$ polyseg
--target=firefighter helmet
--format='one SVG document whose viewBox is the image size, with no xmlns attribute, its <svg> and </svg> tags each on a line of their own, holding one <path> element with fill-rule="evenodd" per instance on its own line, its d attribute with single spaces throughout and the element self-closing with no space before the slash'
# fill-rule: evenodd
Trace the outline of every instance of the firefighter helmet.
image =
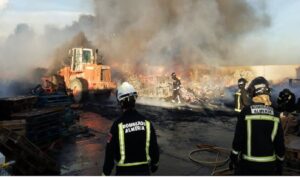
<svg viewBox="0 0 300 177">
<path fill-rule="evenodd" d="M 270 89 L 268 81 L 263 77 L 259 76 L 261 77 L 258 77 L 252 80 L 253 81 L 249 84 L 248 89 L 247 88 L 250 97 L 254 97 L 260 95 L 269 95 L 270 93 Z"/>
<path fill-rule="evenodd" d="M 280 92 L 279 95 L 278 99 L 283 101 L 286 102 L 288 102 L 291 98 L 292 100 L 292 95 L 293 93 L 288 89 L 286 88 Z"/>
<path fill-rule="evenodd" d="M 246 85 L 247 81 L 245 78 L 240 78 L 238 81 L 238 85 Z"/>
<path fill-rule="evenodd" d="M 138 96 L 136 91 L 132 85 L 127 82 L 123 82 L 121 85 L 121 86 L 118 87 L 117 92 L 117 101 L 120 102 L 130 97 L 133 97 L 135 100 L 137 97 Z"/>
<path fill-rule="evenodd" d="M 174 79 L 175 81 L 176 77 L 176 73 L 174 71 L 171 75 L 172 79 Z"/>
<path fill-rule="evenodd" d="M 288 88 L 284 88 L 286 89 L 282 90 L 282 93 L 285 95 L 290 95 L 291 93 L 291 92 Z"/>
</svg>

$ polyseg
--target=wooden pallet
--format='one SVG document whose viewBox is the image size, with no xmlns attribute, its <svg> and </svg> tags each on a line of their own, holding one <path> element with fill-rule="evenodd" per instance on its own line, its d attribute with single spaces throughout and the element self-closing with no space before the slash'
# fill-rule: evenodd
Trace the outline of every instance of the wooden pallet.
<svg viewBox="0 0 300 177">
<path fill-rule="evenodd" d="M 37 109 L 35 109 L 25 112 L 17 113 L 15 113 L 11 115 L 12 119 L 26 119 L 27 121 L 37 119 L 39 119 L 43 117 L 47 117 L 50 114 L 57 113 L 55 112 L 60 112 L 64 111 L 64 107 L 55 107 L 51 108 Z"/>
<path fill-rule="evenodd" d="M 54 94 L 52 95 L 43 95 L 39 96 L 36 105 L 38 107 L 45 107 L 62 106 L 68 106 L 72 104 L 72 100 L 68 95 Z"/>
<path fill-rule="evenodd" d="M 0 99 L 0 110 L 1 120 L 10 119 L 11 114 L 20 112 L 27 111 L 32 109 L 37 100 L 37 97 L 35 96 L 17 96 L 19 97 L 14 97 L 4 98 Z"/>
<path fill-rule="evenodd" d="M 26 134 L 26 120 L 22 119 L 18 120 L 14 120 L 0 121 L 0 128 L 6 128 L 15 132 L 19 134 L 20 135 L 21 135 L 25 136 Z"/>
<path fill-rule="evenodd" d="M 0 132 L 0 149 L 9 160 L 16 160 L 16 164 L 12 167 L 15 175 L 58 175 L 60 172 L 60 168 L 58 164 L 52 159 L 33 144 L 26 138 L 23 136 L 21 136 L 10 130 L 1 127 Z"/>
<path fill-rule="evenodd" d="M 35 144 L 39 146 L 39 147 L 43 147 L 48 144 L 51 144 L 51 142 L 61 137 L 63 124 L 64 107 L 54 107 L 52 108 L 34 109 L 31 111 L 20 113 L 12 114 L 12 119 L 17 119 L 15 120 L 24 119 L 26 120 L 26 137 Z"/>
</svg>

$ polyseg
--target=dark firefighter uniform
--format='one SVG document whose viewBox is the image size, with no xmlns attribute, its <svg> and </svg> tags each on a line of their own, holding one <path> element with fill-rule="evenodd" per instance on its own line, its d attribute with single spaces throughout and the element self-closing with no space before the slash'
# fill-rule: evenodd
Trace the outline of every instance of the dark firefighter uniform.
<svg viewBox="0 0 300 177">
<path fill-rule="evenodd" d="M 281 173 L 276 171 L 277 163 L 281 163 L 284 159 L 285 148 L 284 143 L 284 139 L 283 132 L 279 117 L 279 113 L 274 110 L 273 107 L 257 103 L 252 104 L 254 105 L 246 106 L 239 115 L 233 142 L 233 149 L 232 153 L 237 156 L 239 153 L 240 155 L 241 161 L 240 161 L 237 173 L 239 175 L 273 175 Z"/>
<path fill-rule="evenodd" d="M 289 89 L 286 89 L 282 90 L 279 94 L 279 96 L 277 100 L 278 110 L 278 111 L 283 112 L 292 112 L 296 110 L 296 98 L 294 93 L 292 93 Z"/>
<path fill-rule="evenodd" d="M 238 85 L 239 89 L 238 90 L 235 94 L 234 96 L 235 102 L 235 112 L 241 112 L 241 111 L 245 106 L 249 105 L 248 97 L 247 92 L 245 88 L 247 81 L 246 79 L 242 78 L 241 77 L 238 81 Z"/>
<path fill-rule="evenodd" d="M 116 175 L 125 175 L 129 176 L 136 175 L 150 175 L 150 169 L 157 168 L 159 159 L 159 151 L 156 138 L 156 134 L 154 129 L 150 121 L 146 119 L 140 114 L 136 110 L 128 110 L 124 113 L 120 119 L 116 120 L 113 124 L 110 132 L 110 136 L 108 140 L 106 149 L 105 162 L 103 168 L 103 175 L 110 175 L 113 168 L 116 162 Z"/>
<path fill-rule="evenodd" d="M 174 80 L 173 83 L 173 97 L 172 95 L 173 99 L 172 97 L 173 101 L 177 100 L 180 104 L 180 93 L 181 81 L 177 78 L 175 73 L 172 73 L 172 79 Z"/>
<path fill-rule="evenodd" d="M 249 104 L 248 102 L 248 98 L 246 89 L 244 88 L 240 89 L 235 93 L 235 112 L 241 112 L 242 109 Z"/>
</svg>

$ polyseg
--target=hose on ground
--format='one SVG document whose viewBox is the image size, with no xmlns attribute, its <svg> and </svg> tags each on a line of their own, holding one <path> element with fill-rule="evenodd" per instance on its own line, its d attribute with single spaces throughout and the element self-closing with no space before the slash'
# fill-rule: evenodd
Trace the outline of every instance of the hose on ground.
<svg viewBox="0 0 300 177">
<path fill-rule="evenodd" d="M 219 175 L 225 176 L 226 175 L 233 175 L 233 171 L 228 168 L 228 167 L 221 169 L 216 169 L 223 166 L 228 162 L 230 158 L 229 157 L 231 150 L 226 148 L 219 147 L 211 145 L 203 144 L 199 144 L 201 145 L 197 145 L 198 149 L 192 150 L 189 154 L 189 159 L 194 162 L 203 165 L 207 166 L 214 167 L 211 174 L 212 176 Z M 203 160 L 197 159 L 194 157 L 192 156 L 198 153 L 205 152 L 203 151 L 213 152 L 217 155 L 216 156 L 215 160 L 210 160 L 212 161 L 207 160 Z M 291 168 L 287 167 L 285 167 L 283 168 L 287 175 L 295 174 L 299 174 L 300 172 L 300 170 L 298 169 Z M 220 156 L 222 156 L 226 158 L 219 159 Z M 291 174 L 288 172 L 292 172 Z"/>
<path fill-rule="evenodd" d="M 192 150 L 189 154 L 189 159 L 194 162 L 198 163 L 202 165 L 208 166 L 212 166 L 216 167 L 221 166 L 225 164 L 229 161 L 230 149 L 215 146 L 203 144 L 201 145 L 197 145 L 198 149 Z M 218 154 L 216 155 L 216 159 L 213 161 L 196 159 L 193 155 L 204 151 L 211 152 Z M 220 159 L 219 159 L 219 156 L 223 156 L 226 158 Z"/>
<path fill-rule="evenodd" d="M 216 171 L 218 167 L 220 167 L 224 165 L 229 161 L 229 157 L 231 150 L 226 148 L 219 147 L 211 145 L 203 144 L 199 144 L 201 145 L 197 145 L 198 149 L 192 150 L 189 154 L 189 159 L 194 162 L 206 166 L 210 166 L 214 167 L 212 172 L 211 175 L 214 175 L 220 172 L 220 171 L 224 171 L 224 169 Z M 205 160 L 201 160 L 197 159 L 194 157 L 192 156 L 198 153 L 204 152 L 204 151 L 216 153 L 216 159 L 213 161 Z M 221 156 L 226 158 L 220 159 L 219 159 L 220 155 Z M 227 169 L 230 171 L 227 167 L 226 171 Z"/>
</svg>

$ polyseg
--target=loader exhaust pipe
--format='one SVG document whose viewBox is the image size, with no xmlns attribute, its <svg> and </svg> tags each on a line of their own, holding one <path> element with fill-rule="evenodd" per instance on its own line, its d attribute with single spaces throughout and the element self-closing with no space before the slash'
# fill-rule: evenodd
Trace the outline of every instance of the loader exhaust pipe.
<svg viewBox="0 0 300 177">
<path fill-rule="evenodd" d="M 103 56 L 101 52 L 99 55 L 99 51 L 97 48 L 95 51 L 95 63 L 98 64 L 103 64 Z"/>
<path fill-rule="evenodd" d="M 98 49 L 96 49 L 95 52 L 95 64 L 99 63 L 98 62 Z"/>
</svg>

